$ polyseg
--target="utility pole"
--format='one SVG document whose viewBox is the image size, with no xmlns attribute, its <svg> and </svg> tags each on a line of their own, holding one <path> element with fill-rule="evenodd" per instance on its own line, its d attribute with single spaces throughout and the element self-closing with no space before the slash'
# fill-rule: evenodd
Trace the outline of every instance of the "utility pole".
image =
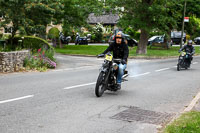
<svg viewBox="0 0 200 133">
<path fill-rule="evenodd" d="M 184 9 L 183 17 L 182 26 L 181 37 L 181 41 L 180 48 L 182 48 L 183 39 L 184 27 L 184 21 L 186 9 L 186 0 L 185 0 Z"/>
</svg>

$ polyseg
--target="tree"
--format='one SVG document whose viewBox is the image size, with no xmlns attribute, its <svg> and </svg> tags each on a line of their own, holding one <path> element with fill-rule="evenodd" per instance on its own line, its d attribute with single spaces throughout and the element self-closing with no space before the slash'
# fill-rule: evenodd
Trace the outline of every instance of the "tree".
<svg viewBox="0 0 200 133">
<path fill-rule="evenodd" d="M 124 1 L 117 0 L 115 3 L 113 0 L 109 0 L 112 4 L 112 9 L 118 9 L 118 11 L 117 11 L 121 17 L 119 23 L 120 26 L 127 27 L 131 27 L 136 30 L 140 30 L 141 34 L 140 35 L 139 44 L 137 49 L 137 53 L 140 54 L 146 54 L 147 52 L 147 45 L 148 41 L 149 33 L 153 31 L 159 31 L 168 32 L 175 27 L 177 27 L 176 20 L 176 19 L 180 17 L 180 12 L 179 14 L 176 10 L 170 9 L 175 5 L 179 7 L 178 2 L 175 0 L 133 0 L 135 1 L 129 0 L 122 0 Z"/>
<path fill-rule="evenodd" d="M 43 0 L 10 0 L 4 1 L 6 0 L 0 0 L 0 13 L 2 14 L 5 21 L 0 22 L 0 27 L 5 27 L 10 24 L 12 25 L 12 35 L 11 40 L 13 39 L 15 35 L 18 30 L 24 30 L 26 34 L 30 35 L 34 34 L 38 34 L 40 36 L 44 36 L 46 33 L 46 28 L 47 24 L 48 24 L 55 20 L 54 17 L 61 12 L 61 9 L 62 5 L 59 0 L 47 0 L 49 1 Z"/>
<path fill-rule="evenodd" d="M 67 33 L 71 30 L 75 28 L 75 29 L 78 28 L 88 25 L 87 20 L 90 13 L 94 12 L 96 13 L 101 11 L 101 3 L 97 0 L 64 0 L 64 13 L 62 17 L 63 19 L 63 28 L 65 32 L 68 31 Z"/>
<path fill-rule="evenodd" d="M 26 0 L 19 0 L 21 1 L 15 0 L 10 0 L 4 1 L 6 0 L 0 0 L 0 12 L 2 15 L 4 19 L 5 20 L 0 22 L 0 27 L 7 27 L 7 25 L 12 24 L 12 29 L 11 34 L 12 34 L 11 38 L 13 38 L 15 35 L 18 29 L 24 25 L 25 21 L 25 14 L 24 9 Z"/>
<path fill-rule="evenodd" d="M 27 34 L 38 34 L 38 36 L 45 38 L 46 33 L 46 29 L 47 25 L 53 22 L 57 24 L 57 23 L 62 22 L 58 20 L 58 16 L 59 16 L 62 14 L 63 6 L 61 2 L 63 1 L 59 0 L 51 0 L 45 1 L 47 0 L 40 0 L 32 1 L 28 0 L 30 1 L 25 5 L 26 23 L 25 28 L 27 32 Z"/>
</svg>

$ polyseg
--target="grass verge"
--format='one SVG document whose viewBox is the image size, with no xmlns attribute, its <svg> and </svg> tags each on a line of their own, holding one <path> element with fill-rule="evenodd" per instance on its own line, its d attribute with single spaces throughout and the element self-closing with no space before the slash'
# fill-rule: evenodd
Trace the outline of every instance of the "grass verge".
<svg viewBox="0 0 200 133">
<path fill-rule="evenodd" d="M 58 53 L 72 55 L 86 55 L 95 56 L 103 52 L 108 46 L 100 46 L 92 45 L 94 46 L 86 45 L 66 45 L 64 48 L 60 49 L 61 48 L 57 48 L 54 50 Z M 179 56 L 178 50 L 181 49 L 178 47 L 173 47 L 167 50 L 167 49 L 158 48 L 154 48 L 150 49 L 148 46 L 147 50 L 147 54 L 145 55 L 140 55 L 136 54 L 136 51 L 137 47 L 133 47 L 135 48 L 130 48 L 129 55 L 129 57 L 148 57 L 146 58 L 152 57 L 159 58 L 166 57 L 170 57 Z M 196 50 L 197 56 L 199 52 L 200 53 L 199 47 L 196 47 Z"/>
<path fill-rule="evenodd" d="M 200 133 L 200 112 L 193 111 L 191 112 L 185 113 L 181 115 L 178 119 L 173 122 L 164 129 L 164 133 Z"/>
</svg>

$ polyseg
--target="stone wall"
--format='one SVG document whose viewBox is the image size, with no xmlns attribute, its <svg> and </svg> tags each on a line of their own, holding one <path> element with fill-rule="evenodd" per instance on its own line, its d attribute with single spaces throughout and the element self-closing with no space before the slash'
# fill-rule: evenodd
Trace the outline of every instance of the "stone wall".
<svg viewBox="0 0 200 133">
<path fill-rule="evenodd" d="M 25 57 L 30 55 L 30 52 L 27 50 L 23 51 L 19 51 L 9 52 L 0 52 L 0 73 L 5 73 L 5 72 L 9 73 L 12 72 L 16 72 L 23 68 L 23 65 Z"/>
</svg>

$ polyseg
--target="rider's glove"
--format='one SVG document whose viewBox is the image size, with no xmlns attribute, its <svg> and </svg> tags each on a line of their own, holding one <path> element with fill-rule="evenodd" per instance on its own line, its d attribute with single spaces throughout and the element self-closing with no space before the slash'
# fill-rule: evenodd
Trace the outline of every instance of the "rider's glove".
<svg viewBox="0 0 200 133">
<path fill-rule="evenodd" d="M 180 53 L 181 51 L 182 50 L 177 51 Z"/>
<path fill-rule="evenodd" d="M 100 54 L 96 56 L 99 58 L 100 57 L 104 57 L 105 55 L 104 54 Z"/>
<path fill-rule="evenodd" d="M 124 58 L 121 62 L 123 65 L 126 64 L 126 60 Z"/>
</svg>

